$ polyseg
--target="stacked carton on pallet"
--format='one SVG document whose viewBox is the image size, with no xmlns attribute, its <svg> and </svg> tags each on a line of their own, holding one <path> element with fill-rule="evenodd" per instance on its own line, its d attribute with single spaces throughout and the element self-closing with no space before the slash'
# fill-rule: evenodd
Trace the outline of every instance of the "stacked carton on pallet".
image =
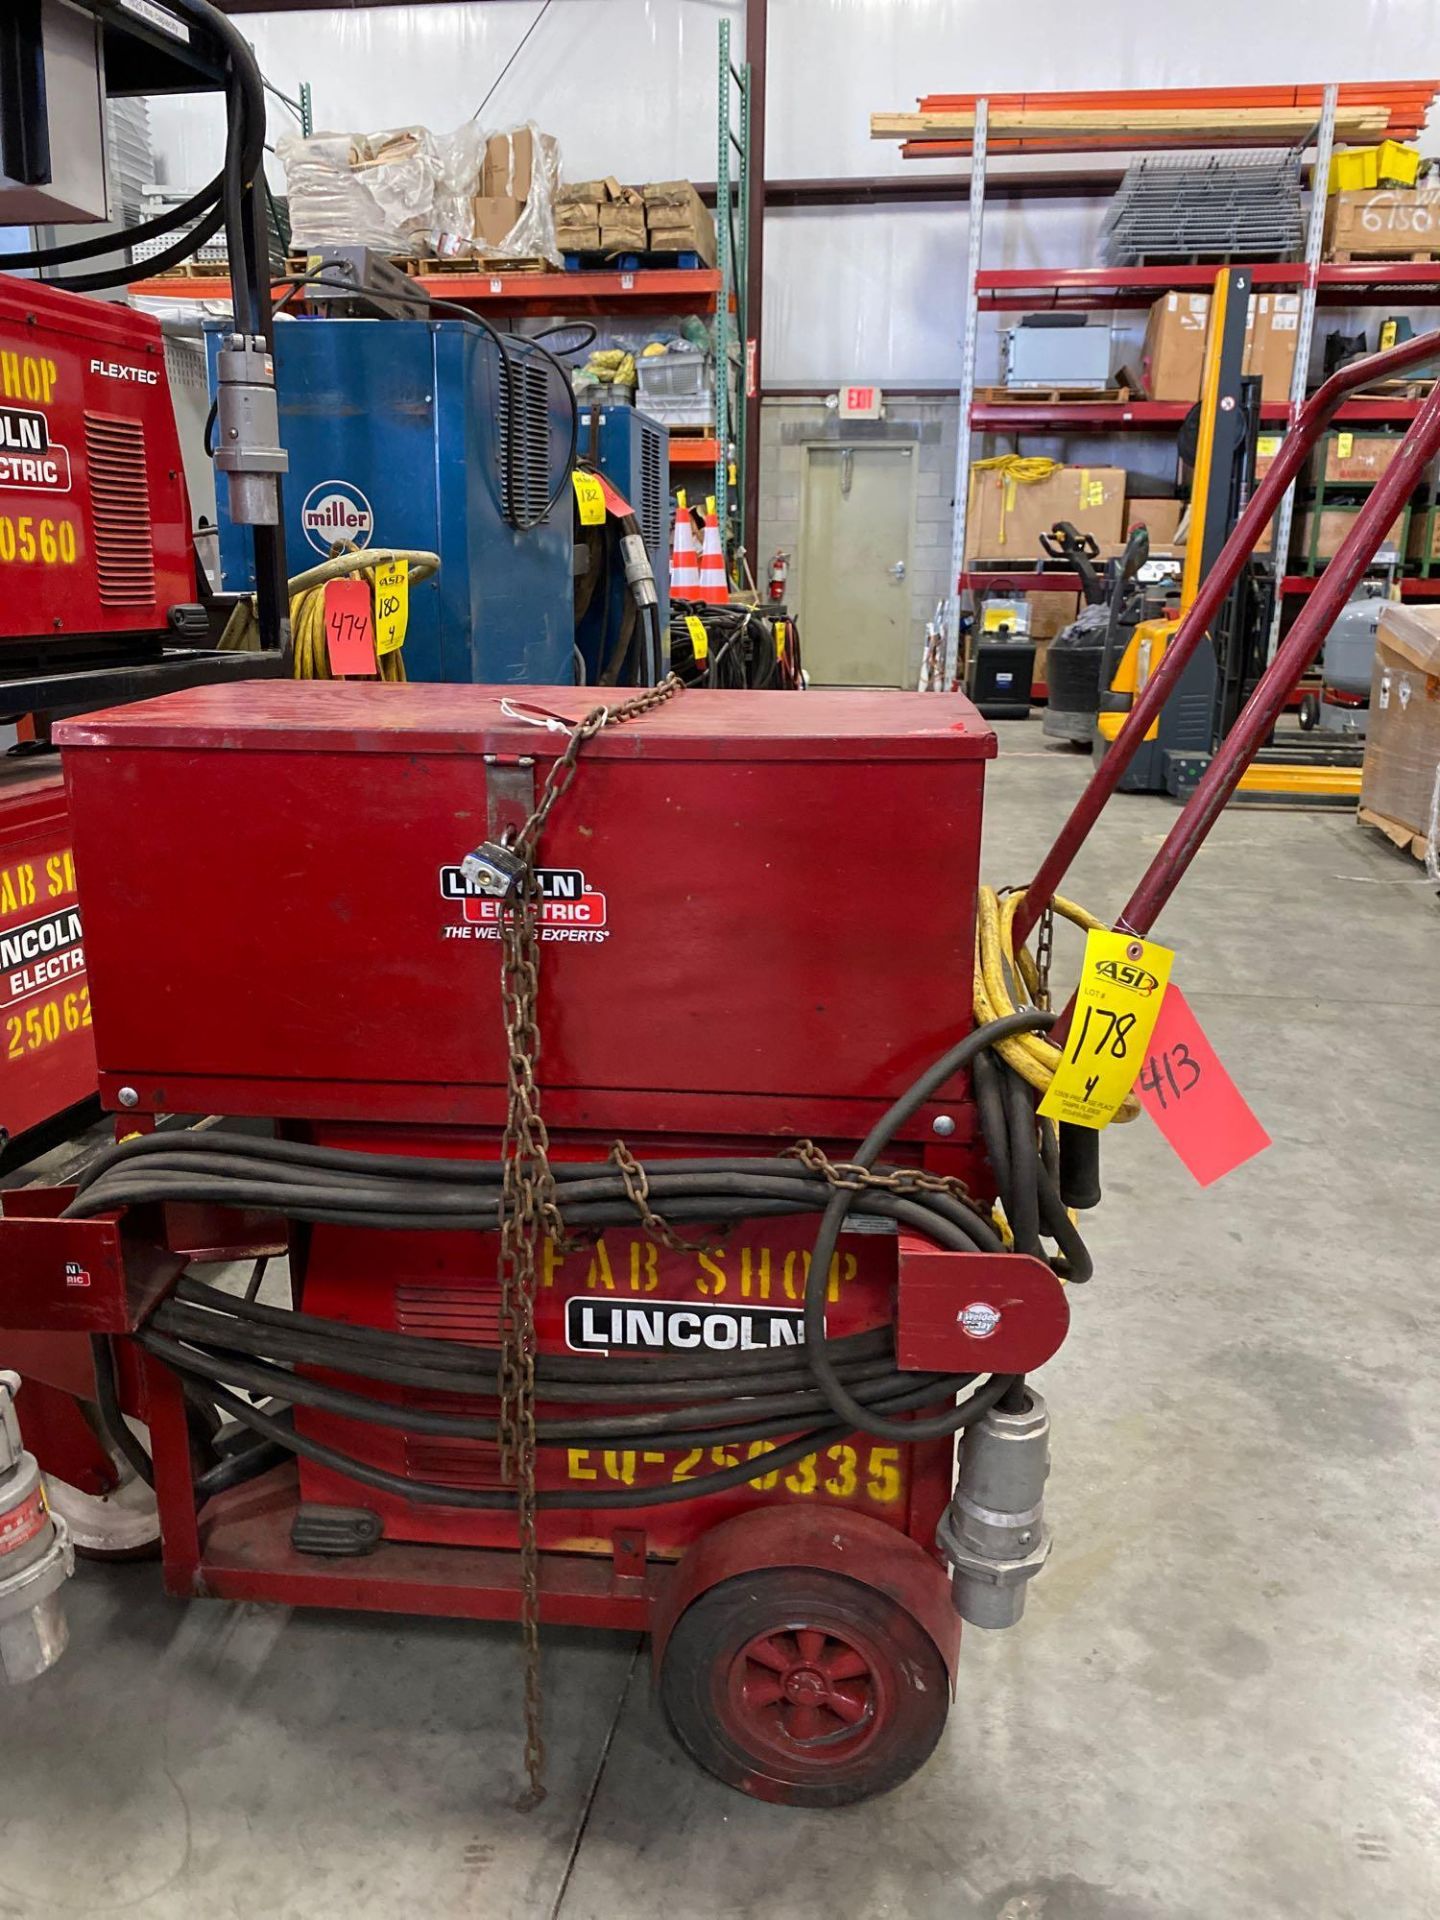
<svg viewBox="0 0 1440 1920">
<path fill-rule="evenodd" d="M 570 253 L 695 253 L 706 266 L 716 263 L 715 223 L 692 184 L 686 181 L 663 182 L 640 187 L 624 186 L 608 177 L 575 183 L 560 190 L 555 205 L 556 235 L 560 250 Z"/>
</svg>

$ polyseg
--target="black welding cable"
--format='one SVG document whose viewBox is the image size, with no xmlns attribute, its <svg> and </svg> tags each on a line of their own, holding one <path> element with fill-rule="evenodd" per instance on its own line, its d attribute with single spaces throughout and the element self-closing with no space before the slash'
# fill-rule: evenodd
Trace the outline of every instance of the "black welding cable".
<svg viewBox="0 0 1440 1920">
<path fill-rule="evenodd" d="M 324 1368 L 389 1385 L 492 1396 L 498 1389 L 498 1350 L 459 1346 L 450 1366 L 442 1367 L 390 1347 L 347 1342 L 281 1327 L 247 1325 L 240 1317 L 196 1312 L 173 1300 L 158 1306 L 149 1324 L 158 1331 L 215 1352 Z M 573 1356 L 567 1369 L 563 1357 L 541 1356 L 537 1359 L 540 1397 L 578 1404 L 633 1404 L 637 1399 L 690 1406 L 813 1389 L 813 1379 L 802 1358 L 784 1365 L 777 1350 L 776 1364 L 759 1371 L 680 1374 L 669 1368 L 626 1365 L 622 1359 L 599 1355 Z M 843 1356 L 836 1369 L 856 1390 L 896 1377 L 889 1344 L 878 1356 Z M 410 1336 L 398 1336 L 403 1347 L 425 1344 Z M 577 1359 L 590 1370 L 582 1375 L 572 1369 Z"/>
<path fill-rule="evenodd" d="M 224 175 L 217 174 L 191 198 L 171 211 L 129 228 L 61 246 L 0 254 L 0 271 L 17 272 L 65 265 L 105 255 L 176 231 L 201 214 L 208 212 L 219 204 Z M 145 262 L 144 271 L 151 271 L 150 262 Z"/>
<path fill-rule="evenodd" d="M 283 1330 L 296 1330 L 331 1339 L 339 1346 L 353 1343 L 399 1356 L 412 1354 L 458 1371 L 468 1370 L 475 1354 L 495 1351 L 456 1341 L 397 1332 L 244 1300 L 186 1274 L 178 1280 L 172 1299 L 216 1312 L 211 1324 L 223 1326 L 230 1318 Z M 579 1354 L 541 1354 L 536 1359 L 544 1377 L 572 1381 L 594 1378 L 706 1378 L 729 1379 L 752 1372 L 759 1357 L 752 1352 L 707 1350 L 700 1354 L 637 1354 L 633 1368 L 624 1361 Z M 894 1349 L 890 1329 L 885 1326 L 837 1337 L 830 1342 L 835 1355 L 845 1363 L 888 1357 Z M 783 1366 L 803 1372 L 804 1364 L 797 1350 L 776 1349 Z M 158 1311 L 170 1312 L 174 1301 L 166 1300 Z M 785 1360 L 785 1352 L 794 1351 L 794 1359 Z"/>
<path fill-rule="evenodd" d="M 1011 1187 L 1013 1210 L 1007 1205 L 1007 1214 L 1016 1251 L 1037 1256 L 1041 1254 L 1038 1182 L 1040 1165 L 1033 1094 L 1024 1079 L 1010 1066 L 1002 1065 L 1001 1072 L 1005 1103 L 1012 1176 Z"/>
<path fill-rule="evenodd" d="M 468 1509 L 507 1511 L 516 1502 L 513 1490 L 441 1486 L 393 1474 L 301 1434 L 287 1430 L 283 1423 L 220 1386 L 213 1386 L 206 1393 L 224 1413 L 298 1455 L 334 1470 L 347 1478 L 414 1503 Z M 768 1448 L 755 1458 L 716 1473 L 659 1485 L 541 1489 L 536 1498 L 541 1508 L 642 1507 L 683 1502 L 749 1484 L 845 1438 L 854 1424 L 834 1422 Z M 982 1416 L 1007 1391 L 1012 1376 L 996 1376 L 986 1381 L 958 1409 L 950 1431 L 957 1431 Z M 908 1437 L 915 1429 L 907 1425 L 903 1430 Z"/>
<path fill-rule="evenodd" d="M 224 217 L 222 208 L 215 206 L 205 218 L 168 249 L 143 262 L 143 272 L 148 276 L 158 276 L 189 258 L 220 229 Z M 46 283 L 67 291 L 82 293 L 106 290 L 128 283 L 136 277 L 137 268 L 122 266 L 84 275 L 60 276 Z"/>
<path fill-rule="evenodd" d="M 435 1437 L 494 1439 L 497 1433 L 496 1415 L 468 1415 L 383 1401 L 263 1363 L 245 1362 L 179 1342 L 147 1327 L 134 1336 L 145 1349 L 178 1371 L 205 1381 L 409 1433 Z M 683 1446 L 739 1445 L 793 1433 L 800 1424 L 826 1413 L 824 1398 L 817 1389 L 733 1404 L 734 1418 L 718 1421 L 713 1411 L 686 1407 L 674 1412 L 645 1411 L 611 1416 L 541 1416 L 535 1428 L 541 1445 L 560 1446 L 588 1441 L 659 1445 L 672 1440 Z M 891 1408 L 930 1403 L 973 1385 L 975 1375 L 892 1374 L 882 1389 L 866 1395 L 866 1404 Z"/>
<path fill-rule="evenodd" d="M 965 1409 L 900 1423 L 872 1413 L 853 1397 L 833 1369 L 825 1348 L 826 1283 L 841 1229 L 856 1198 L 857 1188 L 836 1188 L 822 1218 L 812 1252 L 805 1290 L 806 1356 L 836 1415 L 854 1429 L 902 1444 L 947 1436 L 966 1423 Z M 937 1060 L 882 1115 L 852 1158 L 860 1167 L 873 1167 L 900 1126 L 944 1084 L 970 1066 L 981 1051 L 1012 1035 L 1049 1029 L 1056 1015 L 1026 1008 L 975 1029 Z"/>
<path fill-rule="evenodd" d="M 154 1469 L 149 1453 L 130 1429 L 120 1406 L 115 1358 L 110 1339 L 106 1334 L 91 1335 L 91 1349 L 101 1435 L 129 1464 L 145 1485 L 153 1488 L 155 1483 Z"/>
</svg>

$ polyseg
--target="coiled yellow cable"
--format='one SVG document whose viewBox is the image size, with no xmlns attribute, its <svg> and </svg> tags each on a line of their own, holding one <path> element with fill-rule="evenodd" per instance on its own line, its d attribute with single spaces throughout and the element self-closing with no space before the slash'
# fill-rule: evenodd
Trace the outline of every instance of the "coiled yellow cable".
<svg viewBox="0 0 1440 1920">
<path fill-rule="evenodd" d="M 1039 984 L 1037 965 L 1027 948 L 1014 946 L 1014 918 L 1025 896 L 1023 889 L 1008 893 L 1002 898 L 991 887 L 981 886 L 978 897 L 974 998 L 976 1024 L 984 1024 L 1019 1010 L 1012 993 L 1015 982 L 1024 992 L 1026 1004 L 1032 1004 Z M 1020 1034 L 997 1043 L 997 1050 L 1009 1065 L 1042 1094 L 1047 1091 L 1061 1058 L 1061 1050 L 1043 1034 Z M 1082 930 L 1105 930 L 1106 924 L 1075 903 L 1056 895 L 1052 901 L 1056 913 Z M 1133 1119 L 1141 1111 L 1137 1097 L 1131 1092 L 1114 1117 L 1121 1122 Z"/>
<path fill-rule="evenodd" d="M 329 581 L 358 574 L 366 578 L 373 596 L 375 568 L 397 560 L 408 561 L 410 586 L 429 578 L 441 565 L 437 554 L 419 550 L 359 549 L 350 544 L 347 551 L 335 550 L 325 562 L 289 579 L 292 644 L 292 677 L 299 679 L 331 679 L 324 620 L 324 588 Z M 253 595 L 238 601 L 219 644 L 225 650 L 254 651 L 259 649 L 258 619 Z M 390 683 L 404 682 L 407 677 L 401 647 L 378 657 L 380 679 Z"/>
</svg>

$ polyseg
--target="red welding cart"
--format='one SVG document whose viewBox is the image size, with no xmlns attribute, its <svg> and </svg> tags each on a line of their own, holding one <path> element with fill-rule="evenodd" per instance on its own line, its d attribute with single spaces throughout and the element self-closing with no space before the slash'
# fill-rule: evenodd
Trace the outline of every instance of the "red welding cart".
<svg viewBox="0 0 1440 1920">
<path fill-rule="evenodd" d="M 193 691 L 63 725 L 103 1092 L 128 1135 L 72 1186 L 5 1197 L 5 1351 L 33 1382 L 95 1401 L 106 1434 L 154 1477 L 171 1591 L 291 1603 L 652 1628 L 662 1696 L 681 1741 L 717 1775 L 758 1796 L 826 1806 L 891 1787 L 928 1754 L 945 1718 L 961 1620 L 1009 1625 L 1048 1546 L 1041 1509 L 1049 1423 L 1029 1376 L 1065 1337 L 1064 1278 L 1089 1272 L 1065 1202 L 1095 1182 L 1042 1122 L 1009 1042 L 1067 1022 L 1032 1005 L 975 1027 L 972 1001 L 982 780 L 994 738 L 962 697 L 859 693 L 645 695 L 602 725 L 583 690 L 262 685 Z M 1440 446 L 1440 391 L 1433 395 L 1116 924 L 1147 933 L 1423 465 Z M 1349 387 L 1435 353 L 1433 337 L 1342 371 L 1310 402 L 1012 920 L 1022 936 L 1043 909 L 1313 439 Z M 206 1282 L 206 1260 L 289 1252 L 292 1304 L 240 1297 Z M 174 1113 L 230 1115 L 228 1125 L 151 1130 Z M 127 808 L 148 822 L 143 845 L 109 831 Z M 127 1433 L 122 1411 L 145 1419 L 153 1459 Z"/>
</svg>

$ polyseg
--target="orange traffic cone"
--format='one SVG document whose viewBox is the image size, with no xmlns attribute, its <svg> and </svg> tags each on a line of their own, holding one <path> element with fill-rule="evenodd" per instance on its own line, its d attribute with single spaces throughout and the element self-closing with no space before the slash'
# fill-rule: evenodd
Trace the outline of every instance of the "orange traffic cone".
<svg viewBox="0 0 1440 1920">
<path fill-rule="evenodd" d="M 672 598 L 689 600 L 699 598 L 699 580 L 694 533 L 688 508 L 681 506 L 676 509 L 670 566 L 670 593 Z"/>
<path fill-rule="evenodd" d="M 693 594 L 694 599 L 713 604 L 728 604 L 729 593 L 724 560 L 716 514 L 712 508 L 706 515 L 699 565 L 698 584 Z"/>
</svg>

